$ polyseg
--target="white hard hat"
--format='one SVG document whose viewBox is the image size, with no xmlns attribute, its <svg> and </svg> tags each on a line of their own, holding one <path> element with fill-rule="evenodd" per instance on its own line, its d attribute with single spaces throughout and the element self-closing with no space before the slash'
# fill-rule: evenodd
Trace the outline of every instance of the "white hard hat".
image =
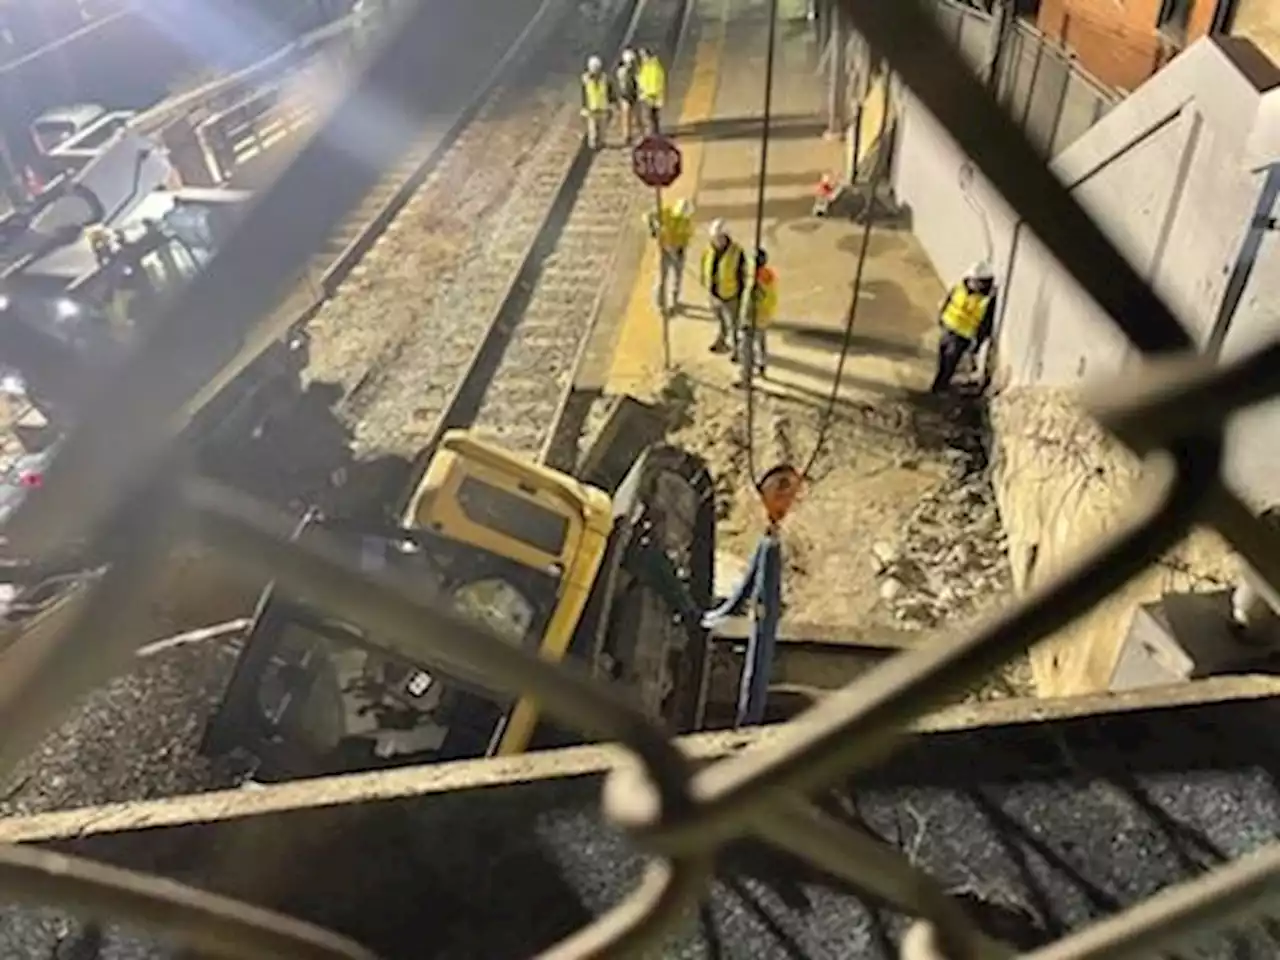
<svg viewBox="0 0 1280 960">
<path fill-rule="evenodd" d="M 690 216 L 694 210 L 694 206 L 691 200 L 687 198 L 682 198 L 677 200 L 674 207 L 675 212 L 682 216 Z"/>
<path fill-rule="evenodd" d="M 587 61 L 587 70 L 590 72 L 599 72 L 602 68 L 603 65 L 600 57 L 592 54 Z"/>
<path fill-rule="evenodd" d="M 712 221 L 709 227 L 709 234 L 714 238 L 722 237 L 727 235 L 727 228 L 723 219 L 717 219 Z"/>
<path fill-rule="evenodd" d="M 621 57 L 623 63 L 631 64 L 636 60 L 636 52 L 632 49 L 628 48 L 623 50 Z"/>
<path fill-rule="evenodd" d="M 970 267 L 965 276 L 966 279 L 973 279 L 977 280 L 990 279 L 994 279 L 994 275 L 989 263 L 985 260 L 980 260 Z"/>
</svg>

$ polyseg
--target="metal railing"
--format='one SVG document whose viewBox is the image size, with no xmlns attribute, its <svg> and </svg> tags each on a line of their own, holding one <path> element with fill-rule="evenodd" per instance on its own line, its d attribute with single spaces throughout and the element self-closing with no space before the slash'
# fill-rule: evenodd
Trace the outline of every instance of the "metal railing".
<svg viewBox="0 0 1280 960">
<path fill-rule="evenodd" d="M 318 103 L 293 91 L 283 82 L 268 88 L 257 91 L 203 121 L 196 129 L 197 138 L 206 151 L 215 180 L 225 183 L 231 180 L 236 172 L 250 157 L 263 155 L 275 142 L 311 122 L 317 111 Z"/>
<path fill-rule="evenodd" d="M 0 688 L 0 773 L 11 769 L 74 697 L 127 663 L 134 650 L 129 621 L 171 537 L 191 529 L 242 567 L 394 644 L 398 653 L 423 664 L 482 671 L 496 687 L 533 694 L 560 722 L 623 745 L 634 762 L 613 772 L 604 789 L 603 809 L 652 859 L 642 884 L 627 901 L 543 955 L 555 958 L 635 956 L 654 946 L 708 889 L 714 857 L 728 841 L 748 834 L 804 859 L 918 920 L 903 943 L 903 956 L 919 960 L 1010 956 L 1011 951 L 980 933 L 934 879 L 911 864 L 904 854 L 820 811 L 807 797 L 867 770 L 901 745 L 906 723 L 1102 600 L 1198 523 L 1215 528 L 1273 585 L 1280 586 L 1277 535 L 1254 518 L 1221 474 L 1224 423 L 1235 411 L 1280 392 L 1280 341 L 1223 368 L 1193 356 L 1189 334 L 1044 166 L 1039 153 L 983 88 L 918 0 L 841 0 L 855 26 L 895 69 L 1060 261 L 1150 361 L 1148 377 L 1092 406 L 1101 423 L 1146 460 L 1148 485 L 1127 523 L 1089 556 L 979 629 L 904 652 L 804 713 L 766 743 L 706 766 L 695 766 L 660 729 L 580 671 L 554 667 L 425 603 L 407 582 L 360 573 L 321 538 L 305 546 L 290 541 L 291 520 L 262 505 L 183 472 L 171 416 L 253 333 L 280 284 L 303 264 L 314 232 L 336 224 L 412 134 L 378 140 L 378 164 L 344 164 L 341 148 L 371 98 L 397 103 L 407 122 L 423 122 L 429 103 L 415 78 L 443 2 L 412 15 L 242 226 L 247 243 L 230 243 L 172 307 L 168 320 L 96 402 L 49 472 L 44 488 L 21 507 L 8 532 L 16 548 L 37 554 L 79 536 L 104 536 L 131 527 L 81 614 L 23 686 Z M 114 912 L 225 956 L 358 957 L 359 948 L 302 925 L 195 891 L 45 854 L 0 848 L 0 884 L 8 895 L 63 897 L 82 913 Z M 1264 912 L 1280 894 L 1280 845 L 1274 845 L 1037 951 L 1040 960 L 1146 955 L 1184 945 L 1189 936 Z"/>
<path fill-rule="evenodd" d="M 323 110 L 330 88 L 337 85 L 352 62 L 358 59 L 386 23 L 387 13 L 380 9 L 374 12 L 356 12 L 309 34 L 290 47 L 296 51 L 290 70 L 257 85 L 201 122 L 195 131 L 208 156 L 213 174 L 220 182 L 231 182 L 237 170 L 253 157 L 261 158 L 277 142 L 309 126 Z"/>
<path fill-rule="evenodd" d="M 1046 156 L 1054 156 L 1081 136 L 1123 98 L 1121 94 L 1089 74 L 1069 50 L 1026 22 L 1016 18 L 1010 25 L 997 55 L 997 97 L 1034 145 Z M 954 44 L 975 71 L 986 66 L 992 29 L 992 15 L 955 0 L 934 0 L 931 9 L 942 31 Z"/>
</svg>

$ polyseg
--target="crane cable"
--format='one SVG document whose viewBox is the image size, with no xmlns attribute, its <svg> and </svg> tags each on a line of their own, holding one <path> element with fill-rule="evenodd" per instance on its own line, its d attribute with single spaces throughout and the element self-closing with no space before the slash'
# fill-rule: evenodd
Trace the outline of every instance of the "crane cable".
<svg viewBox="0 0 1280 960">
<path fill-rule="evenodd" d="M 776 31 L 778 15 L 778 0 L 770 0 L 762 123 L 760 165 L 757 185 L 752 264 L 752 275 L 746 292 L 748 298 L 747 309 L 748 323 L 745 331 L 746 343 L 739 341 L 740 359 L 744 361 L 744 385 L 746 396 L 746 447 L 748 474 L 754 483 L 760 480 L 756 469 L 754 445 L 755 395 L 754 383 L 756 315 L 749 302 L 755 296 L 755 272 L 758 268 L 758 254 L 762 244 L 766 193 L 767 169 L 772 112 L 773 77 L 776 48 Z"/>
<path fill-rule="evenodd" d="M 865 205 L 862 211 L 863 227 L 860 246 L 855 268 L 852 293 L 846 314 L 842 345 L 830 392 L 820 422 L 817 438 L 813 449 L 801 472 L 803 478 L 808 478 L 826 442 L 839 397 L 843 374 L 851 347 L 863 279 L 874 221 L 874 205 L 887 165 L 878 158 L 867 184 Z M 876 142 L 883 151 L 889 120 L 889 77 L 886 72 L 882 77 L 884 91 L 881 117 Z"/>
<path fill-rule="evenodd" d="M 867 185 L 861 242 L 855 269 L 852 295 L 846 314 L 841 350 L 831 388 L 819 422 L 818 436 L 799 476 L 808 478 L 826 442 L 838 400 L 844 370 L 850 349 L 874 220 L 872 207 L 886 166 L 878 162 Z M 754 248 L 758 253 L 762 240 L 772 108 L 773 71 L 776 49 L 777 0 L 770 0 L 770 19 L 768 33 L 760 169 L 757 183 Z M 749 474 L 755 482 L 759 481 L 755 465 L 754 436 L 755 405 L 754 360 L 752 356 L 752 362 L 745 363 L 744 384 L 746 395 L 746 454 Z M 889 87 L 887 74 L 883 77 L 884 101 L 876 143 L 883 145 L 889 119 Z M 750 350 L 755 351 L 755 312 L 751 309 L 746 334 L 751 340 Z M 754 296 L 754 274 L 749 292 Z"/>
</svg>

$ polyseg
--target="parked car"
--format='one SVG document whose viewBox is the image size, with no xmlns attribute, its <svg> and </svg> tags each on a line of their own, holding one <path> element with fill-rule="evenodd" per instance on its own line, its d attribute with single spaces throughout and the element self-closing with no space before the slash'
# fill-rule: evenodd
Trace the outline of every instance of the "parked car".
<svg viewBox="0 0 1280 960">
<path fill-rule="evenodd" d="M 21 453 L 0 470 L 0 541 L 3 541 L 3 526 L 33 489 L 38 489 L 62 442 L 61 438 L 39 451 Z"/>
</svg>

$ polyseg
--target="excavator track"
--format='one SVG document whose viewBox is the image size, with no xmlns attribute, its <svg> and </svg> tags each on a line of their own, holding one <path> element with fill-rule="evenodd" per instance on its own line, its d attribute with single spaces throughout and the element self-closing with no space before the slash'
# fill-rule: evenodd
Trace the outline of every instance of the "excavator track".
<svg viewBox="0 0 1280 960">
<path fill-rule="evenodd" d="M 592 605 L 606 614 L 596 620 L 590 659 L 593 672 L 634 690 L 648 713 L 661 718 L 676 732 L 697 729 L 703 713 L 709 658 L 709 637 L 697 621 L 712 604 L 715 545 L 715 503 L 713 477 L 702 458 L 673 446 L 655 445 L 642 455 L 615 493 L 615 525 Z"/>
</svg>

